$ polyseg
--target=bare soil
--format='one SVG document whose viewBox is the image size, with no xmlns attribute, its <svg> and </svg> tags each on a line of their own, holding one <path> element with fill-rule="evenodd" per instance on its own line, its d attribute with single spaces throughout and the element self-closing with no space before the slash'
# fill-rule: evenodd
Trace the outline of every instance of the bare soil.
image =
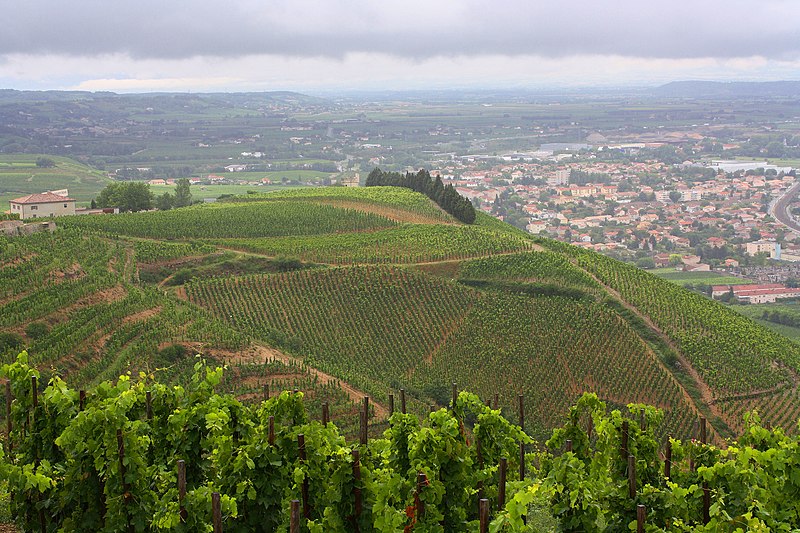
<svg viewBox="0 0 800 533">
<path fill-rule="evenodd" d="M 235 352 L 229 351 L 213 350 L 217 354 L 227 362 L 251 364 L 263 364 L 266 359 L 277 360 L 285 364 L 299 364 L 304 363 L 302 359 L 286 354 L 274 348 L 257 344 L 253 344 L 247 349 Z M 307 365 L 305 367 L 310 375 L 316 377 L 323 384 L 327 384 L 333 381 L 337 382 L 342 390 L 347 393 L 351 400 L 355 403 L 360 403 L 367 394 L 357 389 L 340 379 Z M 388 414 L 388 408 L 372 400 L 377 418 L 386 418 Z M 195 350 L 203 347 L 196 345 L 186 344 L 188 348 Z"/>
</svg>

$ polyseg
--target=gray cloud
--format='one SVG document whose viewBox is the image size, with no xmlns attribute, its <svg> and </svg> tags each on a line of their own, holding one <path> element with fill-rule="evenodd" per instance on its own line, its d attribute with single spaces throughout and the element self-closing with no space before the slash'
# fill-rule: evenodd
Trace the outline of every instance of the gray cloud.
<svg viewBox="0 0 800 533">
<path fill-rule="evenodd" d="M 375 52 L 416 59 L 442 56 L 498 54 L 555 57 L 592 54 L 650 58 L 747 57 L 758 55 L 773 59 L 794 59 L 800 56 L 800 36 L 796 25 L 800 18 L 800 2 L 789 0 L 667 0 L 654 2 L 645 0 L 546 0 L 515 1 L 457 0 L 234 0 L 225 2 L 208 0 L 80 0 L 68 3 L 62 0 L 17 0 L 3 10 L 5 19 L 0 36 L 0 54 L 52 54 L 78 56 L 126 54 L 139 59 L 179 59 L 198 56 L 237 57 L 262 54 L 337 57 L 356 52 Z"/>
</svg>

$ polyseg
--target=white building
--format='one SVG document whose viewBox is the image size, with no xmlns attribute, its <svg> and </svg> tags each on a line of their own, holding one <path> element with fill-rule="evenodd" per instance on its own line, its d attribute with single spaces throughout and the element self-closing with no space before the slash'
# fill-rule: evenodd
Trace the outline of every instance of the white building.
<svg viewBox="0 0 800 533">
<path fill-rule="evenodd" d="M 76 204 L 76 200 L 72 199 L 67 196 L 67 190 L 56 191 L 63 194 L 57 194 L 50 192 L 29 195 L 15 199 L 10 201 L 10 213 L 19 215 L 21 219 L 26 219 L 52 217 L 60 216 L 75 215 Z"/>
</svg>

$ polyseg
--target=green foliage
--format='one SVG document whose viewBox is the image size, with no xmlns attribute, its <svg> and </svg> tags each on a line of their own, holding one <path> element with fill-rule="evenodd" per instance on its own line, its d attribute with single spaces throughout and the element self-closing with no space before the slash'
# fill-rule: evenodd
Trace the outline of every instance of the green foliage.
<svg viewBox="0 0 800 533">
<path fill-rule="evenodd" d="M 50 330 L 49 326 L 43 322 L 30 322 L 25 328 L 25 333 L 30 339 L 35 340 L 40 338 L 48 334 Z"/>
<path fill-rule="evenodd" d="M 462 263 L 458 276 L 463 279 L 515 280 L 524 281 L 544 281 L 564 286 L 574 285 L 598 290 L 599 285 L 586 271 L 573 265 L 567 258 L 562 255 L 546 251 L 533 251 L 496 257 L 475 259 Z"/>
<path fill-rule="evenodd" d="M 153 195 L 150 191 L 149 184 L 142 182 L 115 182 L 107 185 L 98 195 L 96 201 L 98 206 L 102 208 L 118 208 L 123 212 L 134 212 L 153 209 Z"/>
<path fill-rule="evenodd" d="M 312 235 L 300 237 L 279 237 L 260 239 L 232 239 L 217 242 L 222 245 L 271 256 L 284 255 L 298 257 L 304 261 L 336 264 L 375 263 L 413 263 L 454 260 L 528 250 L 534 246 L 529 239 L 479 226 L 405 224 L 397 227 L 369 232 L 355 233 L 341 233 L 329 235 Z"/>
<path fill-rule="evenodd" d="M 90 228 L 120 235 L 162 239 L 231 238 L 254 238 L 293 235 L 321 235 L 342 232 L 364 231 L 395 226 L 395 222 L 381 216 L 356 210 L 316 204 L 285 201 L 253 202 L 242 204 L 205 204 L 183 209 L 148 213 L 131 213 L 98 217 L 74 217 L 62 219 L 64 226 Z"/>
<path fill-rule="evenodd" d="M 188 387 L 161 385 L 142 374 L 137 381 L 126 375 L 88 391 L 82 409 L 78 393 L 56 377 L 40 393 L 35 410 L 30 392 L 31 378 L 39 376 L 23 351 L 14 363 L 0 366 L 0 377 L 10 379 L 13 395 L 11 449 L 0 445 L 0 475 L 13 495 L 8 508 L 16 523 L 26 530 L 37 530 L 42 519 L 48 531 L 154 532 L 158 531 L 211 532 L 211 493 L 219 492 L 225 532 L 287 531 L 291 500 L 302 500 L 304 484 L 309 488 L 300 530 L 309 532 L 384 531 L 473 531 L 477 528 L 478 488 L 494 509 L 499 491 L 498 461 L 509 458 L 506 504 L 492 514 L 491 532 L 555 531 L 625 531 L 636 528 L 635 507 L 644 504 L 647 514 L 646 531 L 790 531 L 800 526 L 800 477 L 796 476 L 800 446 L 797 438 L 761 427 L 757 415 L 750 416 L 745 434 L 726 448 L 671 439 L 671 477 L 665 478 L 656 431 L 663 417 L 660 409 L 631 403 L 625 412 L 611 410 L 593 394 L 584 395 L 569 412 L 565 425 L 555 430 L 546 450 L 526 455 L 526 478 L 517 480 L 519 448 L 533 444 L 528 436 L 473 394 L 460 392 L 453 410 L 432 411 L 422 423 L 413 415 L 394 413 L 382 439 L 374 439 L 366 446 L 346 443 L 335 425 L 309 421 L 301 393 L 285 392 L 251 408 L 217 391 L 224 371 L 198 360 Z M 178 502 L 177 459 L 186 461 L 187 489 L 185 500 Z M 634 459 L 636 491 L 629 496 L 628 454 Z M 703 519 L 704 485 L 709 488 L 708 520 Z M 626 456 L 620 454 L 625 427 L 627 431 Z M 147 391 L 152 396 L 151 417 L 146 412 Z M 562 451 L 569 439 L 573 450 Z M 356 476 L 355 450 L 360 456 Z"/>
<path fill-rule="evenodd" d="M 186 207 L 192 204 L 192 195 L 188 178 L 181 178 L 176 181 L 175 192 L 173 202 L 173 206 L 177 208 Z"/>
<path fill-rule="evenodd" d="M 22 346 L 24 341 L 21 336 L 15 333 L 11 332 L 0 332 L 0 353 L 5 352 L 12 350 L 18 349 Z"/>
<path fill-rule="evenodd" d="M 405 187 L 424 194 L 439 205 L 443 210 L 465 224 L 473 224 L 476 219 L 476 210 L 470 201 L 459 194 L 451 184 L 445 186 L 439 176 L 432 178 L 427 170 L 421 170 L 416 174 L 384 173 L 378 167 L 370 172 L 366 181 L 366 187 L 385 186 Z"/>
<path fill-rule="evenodd" d="M 623 298 L 651 319 L 657 326 L 674 340 L 682 352 L 709 385 L 720 392 L 745 392 L 770 388 L 790 380 L 792 376 L 779 365 L 800 366 L 800 346 L 740 315 L 729 308 L 700 295 L 686 290 L 641 270 L 598 254 L 584 251 L 575 251 L 578 263 L 606 284 L 620 293 Z"/>
</svg>

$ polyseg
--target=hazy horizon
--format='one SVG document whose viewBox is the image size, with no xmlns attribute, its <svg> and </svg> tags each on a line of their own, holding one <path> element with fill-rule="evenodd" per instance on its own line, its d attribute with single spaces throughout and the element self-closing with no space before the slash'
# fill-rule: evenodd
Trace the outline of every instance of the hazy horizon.
<svg viewBox="0 0 800 533">
<path fill-rule="evenodd" d="M 800 20 L 800 5 L 787 0 L 687 1 L 652 4 L 622 0 L 607 6 L 585 0 L 551 3 L 508 0 L 487 4 L 473 0 L 446 0 L 432 3 L 419 0 L 372 2 L 336 0 L 275 0 L 265 3 L 254 0 L 173 2 L 164 4 L 153 0 L 122 4 L 88 0 L 80 4 L 35 0 L 10 7 L 0 40 L 0 87 L 24 90 L 78 90 L 126 92 L 208 92 L 350 90 L 602 87 L 652 86 L 676 80 L 763 81 L 800 79 L 800 46 L 795 21 Z"/>
</svg>

